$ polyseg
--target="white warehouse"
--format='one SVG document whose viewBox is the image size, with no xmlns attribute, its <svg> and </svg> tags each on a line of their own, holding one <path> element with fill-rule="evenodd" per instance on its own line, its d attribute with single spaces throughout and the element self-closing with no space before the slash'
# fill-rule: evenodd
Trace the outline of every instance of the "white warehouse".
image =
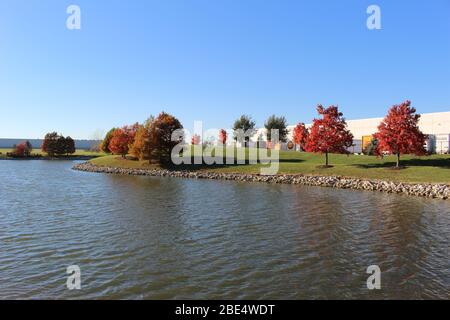
<svg viewBox="0 0 450 320">
<path fill-rule="evenodd" d="M 437 113 L 428 113 L 422 114 L 419 123 L 419 127 L 421 131 L 429 136 L 429 140 L 428 147 L 429 151 L 439 153 L 449 153 L 450 135 L 450 112 L 439 112 Z M 371 137 L 377 130 L 378 125 L 384 118 L 368 118 L 370 119 L 347 120 L 348 129 L 350 130 L 354 137 L 354 145 L 349 151 L 357 153 L 360 153 L 367 142 L 370 142 Z M 251 139 L 253 145 L 258 141 L 266 141 L 265 128 L 257 129 L 257 133 Z M 288 136 L 288 141 L 293 141 L 293 130 L 296 125 L 288 126 L 289 133 Z M 281 149 L 287 149 L 287 144 L 282 144 Z M 311 123 L 305 126 L 310 127 Z"/>
</svg>

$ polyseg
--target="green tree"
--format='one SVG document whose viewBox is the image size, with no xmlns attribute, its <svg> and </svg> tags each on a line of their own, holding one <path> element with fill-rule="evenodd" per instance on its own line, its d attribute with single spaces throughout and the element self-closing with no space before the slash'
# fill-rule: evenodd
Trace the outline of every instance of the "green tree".
<svg viewBox="0 0 450 320">
<path fill-rule="evenodd" d="M 162 111 L 154 120 L 150 126 L 149 145 L 146 149 L 151 150 L 151 158 L 158 160 L 162 164 L 168 164 L 171 160 L 171 154 L 172 150 L 180 141 L 172 141 L 172 133 L 176 130 L 184 129 L 179 120 L 173 116 Z"/>
<path fill-rule="evenodd" d="M 248 144 L 249 138 L 256 132 L 255 127 L 255 123 L 250 116 L 245 115 L 241 115 L 240 118 L 235 121 L 233 126 L 233 130 L 235 131 L 234 135 L 234 139 L 237 140 L 236 130 L 242 130 L 245 134 L 246 132 L 245 143 L 245 148 Z"/>
<path fill-rule="evenodd" d="M 66 141 L 65 137 L 61 135 L 62 136 L 58 136 L 58 138 L 56 142 L 56 148 L 54 153 L 59 156 L 59 155 L 63 155 L 66 154 Z"/>
<path fill-rule="evenodd" d="M 105 137 L 100 146 L 100 150 L 106 153 L 111 153 L 111 150 L 109 149 L 109 145 L 113 135 L 113 132 L 118 128 L 113 128 L 109 130 L 105 136 Z"/>
<path fill-rule="evenodd" d="M 267 120 L 264 125 L 266 130 L 267 141 L 272 141 L 271 132 L 271 130 L 278 130 L 279 140 L 283 142 L 287 142 L 287 136 L 288 132 L 287 127 L 287 122 L 284 116 L 278 117 L 274 115 L 271 115 Z"/>
<path fill-rule="evenodd" d="M 55 132 L 46 134 L 43 143 L 41 147 L 41 150 L 46 153 L 51 157 L 56 156 L 67 154 L 71 154 L 75 152 L 75 145 L 74 140 L 70 137 L 65 138 L 64 136 L 60 135 Z"/>
<path fill-rule="evenodd" d="M 46 153 L 51 157 L 58 153 L 58 142 L 59 136 L 56 132 L 46 133 L 43 143 L 41 147 L 41 150 Z"/>
<path fill-rule="evenodd" d="M 30 156 L 33 150 L 32 144 L 27 140 L 24 143 L 25 148 L 24 153 L 25 151 L 25 156 Z"/>
<path fill-rule="evenodd" d="M 64 147 L 65 145 L 64 152 L 67 155 L 75 153 L 76 149 L 75 148 L 75 143 L 73 139 L 69 136 L 65 138 L 65 142 Z"/>
</svg>

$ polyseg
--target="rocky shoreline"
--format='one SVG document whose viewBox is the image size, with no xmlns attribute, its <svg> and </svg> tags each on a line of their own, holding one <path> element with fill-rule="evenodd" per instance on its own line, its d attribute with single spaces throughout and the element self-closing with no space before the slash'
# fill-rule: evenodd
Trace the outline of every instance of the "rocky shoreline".
<svg viewBox="0 0 450 320">
<path fill-rule="evenodd" d="M 96 166 L 88 162 L 75 165 L 72 169 L 81 171 L 112 174 L 147 176 L 170 177 L 198 179 L 229 180 L 244 182 L 259 182 L 281 184 L 295 184 L 311 186 L 318 186 L 334 188 L 359 190 L 374 191 L 432 198 L 445 199 L 450 199 L 450 185 L 442 184 L 417 184 L 387 181 L 340 177 L 341 176 L 314 176 L 290 174 L 283 174 L 267 176 L 256 174 L 222 173 L 201 171 L 203 172 L 187 171 L 174 171 L 162 169 L 146 169 L 120 168 Z"/>
</svg>

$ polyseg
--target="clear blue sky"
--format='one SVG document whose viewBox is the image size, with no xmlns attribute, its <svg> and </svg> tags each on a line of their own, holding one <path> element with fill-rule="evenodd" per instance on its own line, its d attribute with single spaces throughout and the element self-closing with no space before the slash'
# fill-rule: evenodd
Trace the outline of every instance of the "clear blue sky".
<svg viewBox="0 0 450 320">
<path fill-rule="evenodd" d="M 155 1 L 139 0 L 2 0 L 0 4 L 0 138 L 38 138 L 53 130 L 78 138 L 91 138 L 99 131 L 146 119 L 149 115 L 164 110 L 177 116 L 187 128 L 193 128 L 193 120 L 202 120 L 206 128 L 229 128 L 241 113 L 252 115 L 259 127 L 270 114 L 285 115 L 290 124 L 312 121 L 317 104 L 338 104 L 348 119 L 383 116 L 390 105 L 410 98 L 420 113 L 450 111 L 450 0 L 417 1 L 395 0 L 300 1 L 222 0 L 161 0 Z M 382 30 L 367 30 L 366 25 L 366 9 L 371 3 L 381 6 Z M 66 25 L 66 9 L 72 3 L 81 7 L 81 30 L 67 30 Z"/>
</svg>

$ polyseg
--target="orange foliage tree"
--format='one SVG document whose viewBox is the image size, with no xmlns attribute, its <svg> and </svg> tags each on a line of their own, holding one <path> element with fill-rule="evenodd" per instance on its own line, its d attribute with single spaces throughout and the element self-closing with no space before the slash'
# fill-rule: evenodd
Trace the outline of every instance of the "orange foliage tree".
<svg viewBox="0 0 450 320">
<path fill-rule="evenodd" d="M 152 115 L 145 123 L 145 124 L 139 127 L 136 133 L 133 144 L 130 149 L 130 152 L 132 155 L 140 160 L 147 160 L 151 158 L 151 151 L 155 144 L 152 140 L 154 137 L 154 133 L 152 136 L 152 130 L 154 123 L 154 118 Z"/>
<path fill-rule="evenodd" d="M 182 141 L 176 140 L 172 140 L 172 134 L 175 130 L 184 129 L 178 119 L 171 115 L 164 112 L 162 112 L 155 119 L 153 116 L 148 119 L 144 125 L 139 127 L 136 132 L 132 145 L 130 147 L 130 153 L 141 160 L 157 161 L 161 164 L 166 164 L 170 162 L 172 148 Z"/>
</svg>

